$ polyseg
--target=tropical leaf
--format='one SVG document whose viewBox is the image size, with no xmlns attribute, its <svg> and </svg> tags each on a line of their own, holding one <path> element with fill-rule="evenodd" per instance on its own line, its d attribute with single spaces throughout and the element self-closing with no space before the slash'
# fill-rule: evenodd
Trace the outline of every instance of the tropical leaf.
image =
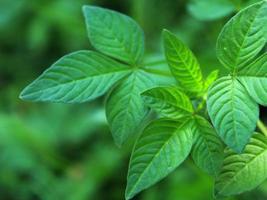
<svg viewBox="0 0 267 200">
<path fill-rule="evenodd" d="M 142 30 L 139 26 L 134 20 L 127 16 L 123 14 L 111 10 L 93 6 L 84 6 L 83 10 L 85 18 L 88 35 L 92 45 L 99 51 L 107 55 L 120 60 L 128 63 L 134 65 L 138 64 L 142 58 L 144 53 L 144 35 Z"/>
<path fill-rule="evenodd" d="M 250 65 L 239 72 L 238 77 L 240 81 L 246 88 L 248 92 L 254 100 L 258 103 L 262 105 L 267 106 L 267 87 L 266 89 L 267 81 L 267 53 L 266 53 L 261 56 L 254 62 Z"/>
<path fill-rule="evenodd" d="M 223 141 L 231 148 L 240 153 L 244 148 L 256 127 L 256 123 L 258 119 L 259 115 L 259 108 L 256 102 L 252 100 L 244 87 L 235 77 L 227 76 L 228 77 L 223 77 L 214 82 L 214 83 L 209 90 L 208 95 L 207 106 L 209 114 L 213 124 Z"/>
<path fill-rule="evenodd" d="M 137 141 L 132 154 L 129 167 L 127 183 L 126 194 L 126 199 L 130 199 L 136 195 L 136 194 L 154 184 L 166 176 L 170 173 L 179 165 L 184 161 L 190 152 L 192 145 L 192 135 L 187 119 L 176 121 L 165 119 L 161 119 L 152 122 L 146 128 L 143 133 Z"/>
<path fill-rule="evenodd" d="M 190 100 L 184 93 L 180 91 L 175 87 L 169 87 L 171 86 L 167 87 L 161 87 L 153 88 L 142 93 L 143 100 L 144 100 L 147 105 L 156 111 L 160 114 L 165 117 L 177 119 L 181 117 L 188 116 L 192 115 L 193 111 L 193 108 Z"/>
<path fill-rule="evenodd" d="M 106 102 L 106 113 L 107 119 L 111 129 L 112 134 L 116 144 L 120 146 L 131 136 L 137 133 L 137 129 L 139 128 L 141 123 L 144 119 L 146 115 L 148 110 L 144 104 L 140 94 L 147 89 L 149 89 L 155 85 L 154 81 L 152 80 L 146 72 L 140 71 L 136 71 L 117 85 L 114 89 L 110 94 Z"/>
<path fill-rule="evenodd" d="M 79 103 L 88 101 L 97 98 L 105 93 L 119 80 L 129 73 L 131 69 L 124 65 L 98 53 L 91 51 L 78 51 L 63 57 L 54 64 L 48 69 L 38 78 L 23 90 L 19 97 L 25 100 L 36 101 L 63 102 L 64 103 Z"/>
<path fill-rule="evenodd" d="M 267 177 L 267 138 L 260 134 L 255 134 L 251 139 L 249 143 L 242 154 L 236 154 L 232 151 L 228 149 L 224 160 L 222 169 L 216 181 L 215 186 L 215 196 L 227 196 L 239 194 L 246 191 L 250 190 L 256 187 L 264 181 Z"/>
<path fill-rule="evenodd" d="M 241 11 L 230 20 L 224 27 L 218 38 L 217 45 L 217 56 L 221 63 L 227 68 L 233 71 L 237 71 L 241 69 L 254 59 L 257 54 L 261 51 L 265 44 L 267 39 L 267 14 L 267 1 L 262 1 L 251 6 Z"/>
<path fill-rule="evenodd" d="M 223 159 L 223 155 L 224 146 L 223 144 L 217 135 L 214 129 L 210 123 L 204 118 L 200 116 L 195 116 L 194 121 L 194 123 L 192 123 L 192 127 L 194 138 L 194 143 L 192 151 L 192 157 L 197 166 L 199 166 L 201 169 L 210 174 L 216 176 L 221 166 Z"/>
<path fill-rule="evenodd" d="M 189 92 L 196 93 L 200 92 L 203 88 L 202 75 L 198 62 L 191 50 L 187 48 L 187 46 L 180 41 L 175 35 L 170 32 L 164 29 L 163 33 L 165 53 L 165 55 L 171 71 L 178 82 L 184 89 L 184 90 Z"/>
</svg>

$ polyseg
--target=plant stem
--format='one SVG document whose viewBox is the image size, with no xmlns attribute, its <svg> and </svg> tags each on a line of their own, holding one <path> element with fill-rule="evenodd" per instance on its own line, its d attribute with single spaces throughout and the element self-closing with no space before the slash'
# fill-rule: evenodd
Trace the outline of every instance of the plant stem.
<svg viewBox="0 0 267 200">
<path fill-rule="evenodd" d="M 163 76 L 172 77 L 172 74 L 169 72 L 161 70 L 153 69 L 146 68 L 142 68 L 144 71 L 149 72 L 153 74 L 162 75 Z"/>
<path fill-rule="evenodd" d="M 264 123 L 260 120 L 258 120 L 257 125 L 257 126 L 262 133 L 266 136 L 267 136 L 267 128 Z"/>
<path fill-rule="evenodd" d="M 151 62 L 142 64 L 145 66 L 152 66 L 156 65 L 163 64 L 167 63 L 166 60 L 158 60 L 156 61 Z"/>
</svg>

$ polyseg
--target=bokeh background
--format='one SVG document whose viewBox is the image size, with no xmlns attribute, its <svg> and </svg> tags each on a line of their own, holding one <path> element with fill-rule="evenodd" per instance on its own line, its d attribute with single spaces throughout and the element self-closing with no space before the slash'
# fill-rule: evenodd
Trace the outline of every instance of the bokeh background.
<svg viewBox="0 0 267 200">
<path fill-rule="evenodd" d="M 224 23 L 240 9 L 256 1 L 254 0 L 0 0 L 0 200 L 7 200 L 119 200 L 124 198 L 128 163 L 133 142 L 132 140 L 119 150 L 114 144 L 106 122 L 104 108 L 104 97 L 91 102 L 77 105 L 68 105 L 24 102 L 17 98 L 21 90 L 60 57 L 76 50 L 92 48 L 87 37 L 81 8 L 83 4 L 97 5 L 116 10 L 131 16 L 138 22 L 145 31 L 146 39 L 146 55 L 162 53 L 161 29 L 166 28 L 174 32 L 187 44 L 191 47 L 199 59 L 204 75 L 219 67 L 221 75 L 226 73 L 216 59 L 215 49 L 216 39 Z M 135 200 L 212 200 L 213 179 L 202 172 L 188 159 L 184 164 L 164 180 L 137 196 Z M 255 190 L 227 200 L 267 200 L 267 181 Z M 262 118 L 267 118 L 263 113 Z"/>
</svg>

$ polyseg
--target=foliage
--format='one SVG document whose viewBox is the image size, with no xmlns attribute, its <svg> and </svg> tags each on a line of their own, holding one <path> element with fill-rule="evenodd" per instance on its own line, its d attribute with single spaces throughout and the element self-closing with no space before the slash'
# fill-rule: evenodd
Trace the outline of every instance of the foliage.
<svg viewBox="0 0 267 200">
<path fill-rule="evenodd" d="M 162 34 L 167 65 L 163 64 L 159 70 L 158 65 L 161 61 L 146 62 L 144 51 L 144 35 L 142 30 L 134 20 L 127 16 L 115 11 L 93 6 L 84 6 L 83 10 L 89 39 L 95 51 L 81 50 L 64 56 L 48 69 L 38 78 L 23 90 L 20 96 L 24 100 L 48 102 L 73 103 L 81 103 L 89 101 L 106 94 L 106 115 L 115 143 L 119 146 L 123 145 L 128 139 L 142 132 L 135 144 L 130 161 L 125 198 L 130 199 L 143 190 L 151 186 L 171 173 L 191 154 L 192 158 L 197 166 L 209 174 L 215 177 L 215 195 L 219 197 L 224 196 L 235 195 L 254 188 L 263 182 L 267 178 L 266 169 L 266 153 L 267 145 L 266 136 L 254 133 L 259 116 L 259 108 L 258 104 L 267 105 L 267 96 L 264 87 L 266 79 L 266 54 L 260 54 L 266 44 L 267 26 L 267 1 L 261 1 L 242 10 L 225 25 L 218 38 L 217 45 L 217 56 L 222 65 L 230 71 L 229 75 L 217 79 L 218 71 L 213 71 L 204 79 L 198 60 L 189 48 L 174 34 L 166 29 Z M 154 119 L 143 128 L 147 120 L 151 118 L 149 108 L 155 111 L 161 119 Z M 223 16 L 233 11 L 226 6 L 223 14 L 219 13 L 217 17 Z M 209 123 L 209 118 L 205 115 L 206 107 L 206 102 L 209 115 L 213 126 Z M 228 146 L 224 154 L 224 143 Z"/>
</svg>

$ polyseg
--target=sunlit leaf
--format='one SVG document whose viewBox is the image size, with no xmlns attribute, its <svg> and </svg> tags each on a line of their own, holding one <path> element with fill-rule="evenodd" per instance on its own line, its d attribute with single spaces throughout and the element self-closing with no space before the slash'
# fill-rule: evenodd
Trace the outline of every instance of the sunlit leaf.
<svg viewBox="0 0 267 200">
<path fill-rule="evenodd" d="M 166 58 L 171 70 L 171 71 L 176 79 L 181 85 L 184 89 L 185 90 L 189 92 L 196 93 L 202 91 L 203 88 L 202 75 L 197 59 L 188 47 L 179 40 L 175 35 L 170 32 L 164 29 L 163 33 L 165 52 Z"/>
</svg>

